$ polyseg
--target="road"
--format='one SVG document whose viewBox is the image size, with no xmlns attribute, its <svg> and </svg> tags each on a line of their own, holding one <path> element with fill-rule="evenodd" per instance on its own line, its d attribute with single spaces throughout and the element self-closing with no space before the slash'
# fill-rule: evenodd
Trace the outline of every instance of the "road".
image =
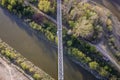
<svg viewBox="0 0 120 80">
<path fill-rule="evenodd" d="M 111 56 L 111 52 L 108 51 L 106 47 L 102 44 L 97 44 L 99 45 L 94 45 L 98 51 L 100 51 L 104 56 L 108 58 L 111 63 L 115 65 L 113 66 L 116 67 L 117 71 L 118 69 L 120 73 L 120 66 L 116 61 L 116 60 L 112 54 Z"/>
<path fill-rule="evenodd" d="M 102 55 L 103 55 L 109 59 L 110 61 L 110 63 L 111 61 L 114 66 L 115 64 L 115 66 L 120 72 L 120 66 L 116 61 L 109 53 L 109 52 L 104 49 L 104 48 L 99 45 L 95 45 L 91 44 L 89 45 L 95 46 L 98 51 L 102 53 Z M 26 1 L 25 2 L 24 0 L 25 4 L 29 5 L 35 10 L 39 13 L 41 14 L 50 20 L 54 23 L 57 24 L 57 21 L 51 17 L 47 15 L 41 11 L 36 7 L 30 3 Z M 67 27 L 63 26 L 64 27 L 66 28 Z M 59 36 L 61 36 L 60 34 Z"/>
</svg>

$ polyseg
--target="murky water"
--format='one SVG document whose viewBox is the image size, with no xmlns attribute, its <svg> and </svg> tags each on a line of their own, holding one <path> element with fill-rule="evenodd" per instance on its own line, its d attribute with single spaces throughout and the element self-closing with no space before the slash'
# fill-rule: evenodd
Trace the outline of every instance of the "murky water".
<svg viewBox="0 0 120 80">
<path fill-rule="evenodd" d="M 16 17 L 10 14 L 6 11 L 1 8 L 0 9 L 0 38 L 11 46 L 15 49 L 32 62 L 36 65 L 38 66 L 46 72 L 52 76 L 52 77 L 57 79 L 57 50 L 50 45 L 49 42 L 43 40 L 39 38 L 35 32 L 28 28 L 28 26 L 26 25 L 20 20 Z M 97 80 L 91 74 L 82 68 L 72 62 L 68 57 L 64 56 L 64 62 L 65 76 L 65 80 Z"/>
<path fill-rule="evenodd" d="M 6 11 L 1 8 L 0 9 L 0 38 L 1 38 L 11 46 L 14 48 L 27 58 L 36 65 L 38 66 L 53 77 L 57 79 L 57 50 L 50 45 L 49 42 L 45 41 L 41 39 L 37 36 L 37 33 L 34 33 L 30 28 L 29 30 L 27 25 L 26 25 L 20 20 L 16 17 L 10 14 Z M 72 62 L 68 57 L 64 56 L 64 62 L 65 76 L 65 80 L 97 80 L 88 72 L 82 68 Z M 118 18 L 119 20 L 120 18 L 120 14 L 119 16 L 120 11 L 119 4 L 120 6 L 120 1 L 118 0 L 92 0 L 95 1 L 101 4 L 112 11 Z"/>
</svg>

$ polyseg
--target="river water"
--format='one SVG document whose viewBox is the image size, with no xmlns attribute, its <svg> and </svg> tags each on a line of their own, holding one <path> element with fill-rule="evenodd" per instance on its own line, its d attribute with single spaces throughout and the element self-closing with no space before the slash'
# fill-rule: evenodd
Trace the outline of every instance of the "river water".
<svg viewBox="0 0 120 80">
<path fill-rule="evenodd" d="M 19 52 L 29 60 L 35 64 L 35 65 L 39 67 L 52 76 L 52 77 L 57 79 L 57 50 L 46 41 L 41 39 L 33 30 L 27 28 L 29 27 L 26 24 L 22 23 L 22 21 L 15 16 L 10 14 L 10 13 L 5 10 L 3 10 L 0 6 L 0 38 L 11 46 Z M 72 62 L 68 57 L 64 56 L 64 62 L 65 76 L 65 80 L 98 80 L 88 72 L 82 68 Z M 103 5 L 108 8 L 120 19 L 119 10 L 119 5 L 118 3 L 112 1 L 120 1 L 118 0 L 93 0 Z"/>
<path fill-rule="evenodd" d="M 29 60 L 35 64 L 35 65 L 39 67 L 52 76 L 52 77 L 57 79 L 57 50 L 50 45 L 48 41 L 43 40 L 37 36 L 37 35 L 33 30 L 29 29 L 27 25 L 23 23 L 22 22 L 22 21 L 15 16 L 11 15 L 10 13 L 5 10 L 3 10 L 0 6 L 0 38 L 11 46 L 19 52 Z M 64 62 L 65 76 L 65 80 L 96 80 L 91 74 L 82 68 L 72 62 L 68 57 L 64 56 Z"/>
</svg>

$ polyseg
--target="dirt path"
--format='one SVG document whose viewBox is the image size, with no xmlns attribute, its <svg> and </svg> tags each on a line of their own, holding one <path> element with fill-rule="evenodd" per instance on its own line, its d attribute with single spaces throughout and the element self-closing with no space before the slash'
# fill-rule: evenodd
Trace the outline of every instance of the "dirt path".
<svg viewBox="0 0 120 80">
<path fill-rule="evenodd" d="M 0 59 L 0 80 L 31 80 L 29 79 L 23 74 L 15 68 L 15 67 L 10 64 L 9 64 L 6 62 L 1 58 Z"/>
<path fill-rule="evenodd" d="M 110 62 L 111 60 L 111 62 L 118 71 L 120 72 L 120 66 L 117 62 L 117 61 L 113 55 L 110 54 L 112 53 L 108 51 L 106 46 L 101 43 L 97 45 L 95 45 L 98 51 L 100 51 L 103 55 L 109 59 Z"/>
</svg>

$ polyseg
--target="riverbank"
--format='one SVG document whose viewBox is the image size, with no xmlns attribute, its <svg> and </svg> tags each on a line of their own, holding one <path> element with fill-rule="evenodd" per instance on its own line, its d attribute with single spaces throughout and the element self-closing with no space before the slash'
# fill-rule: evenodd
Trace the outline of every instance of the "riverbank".
<svg viewBox="0 0 120 80">
<path fill-rule="evenodd" d="M 53 47 L 53 46 L 47 38 L 43 35 L 41 36 L 41 33 L 39 33 L 35 30 L 34 30 L 28 26 L 28 25 L 23 22 L 23 20 L 18 18 L 18 16 L 11 14 L 8 10 L 4 9 L 0 10 L 0 18 L 2 18 L 2 20 L 0 20 L 0 25 L 2 25 L 2 27 L 0 27 L 0 37 L 11 46 L 16 50 L 22 54 L 25 57 L 37 66 L 39 67 L 46 72 L 51 76 L 56 79 L 57 79 L 57 48 Z M 80 66 L 75 63 L 72 62 L 71 59 L 68 58 L 68 56 L 64 55 L 64 60 L 65 76 L 65 80 L 83 80 L 96 80 L 96 78 L 86 70 Z M 43 39 L 42 36 L 43 36 L 46 39 Z M 5 25 L 4 23 L 5 21 Z"/>
<path fill-rule="evenodd" d="M 24 70 L 22 70 L 13 64 L 9 61 L 3 56 L 0 54 L 0 80 L 9 80 L 7 79 L 12 80 L 33 80 L 33 78 L 28 75 L 27 74 L 22 71 Z"/>
<path fill-rule="evenodd" d="M 35 79 L 36 80 L 55 80 L 49 76 L 49 75 L 39 68 L 37 67 L 32 63 L 25 58 L 19 53 L 7 44 L 0 39 L 0 52 L 2 56 L 6 56 L 4 58 L 8 59 L 10 62 L 8 63 L 11 63 L 17 66 L 14 67 L 18 68 L 18 67 L 22 69 L 24 71 L 21 71 L 21 72 L 30 76 L 34 78 L 29 80 L 31 80 Z"/>
<path fill-rule="evenodd" d="M 103 63 L 100 61 L 98 61 L 99 59 L 97 60 L 99 63 L 103 64 L 100 66 L 104 72 L 103 67 L 104 66 L 108 66 L 108 62 L 106 60 L 105 63 Z M 35 25 L 32 25 L 32 28 L 36 30 L 37 30 L 38 24 L 36 28 L 36 24 L 34 22 Z M 44 30 L 41 30 L 41 26 L 40 25 L 40 30 L 38 28 L 38 31 L 42 31 Z M 110 73 L 108 69 L 108 74 L 111 73 L 111 71 Z M 73 42 L 70 42 L 70 46 L 72 43 Z M 73 56 L 76 57 L 76 59 L 79 54 L 77 56 Z M 102 60 L 103 62 L 105 61 L 103 60 Z M 100 73 L 99 70 L 98 72 Z M 73 47 L 72 45 L 71 47 Z M 100 58 L 101 61 L 102 57 L 101 59 Z M 107 73 L 106 71 L 105 73 Z M 44 33 L 45 33 L 46 32 L 44 32 Z M 85 51 L 85 53 L 86 53 L 86 52 Z M 73 54 L 74 54 L 74 53 L 73 52 Z M 79 58 L 80 58 L 80 57 L 79 56 Z M 78 60 L 79 60 L 79 59 L 78 58 Z M 81 60 L 81 62 L 82 62 L 82 61 Z M 110 65 L 110 64 L 109 63 L 109 65 Z M 102 72 L 101 71 L 101 73 L 102 73 Z M 96 74 L 96 73 L 95 72 L 95 74 Z M 103 75 L 104 75 L 104 74 L 103 73 Z M 106 77 L 107 77 L 107 76 L 106 75 Z"/>
</svg>

